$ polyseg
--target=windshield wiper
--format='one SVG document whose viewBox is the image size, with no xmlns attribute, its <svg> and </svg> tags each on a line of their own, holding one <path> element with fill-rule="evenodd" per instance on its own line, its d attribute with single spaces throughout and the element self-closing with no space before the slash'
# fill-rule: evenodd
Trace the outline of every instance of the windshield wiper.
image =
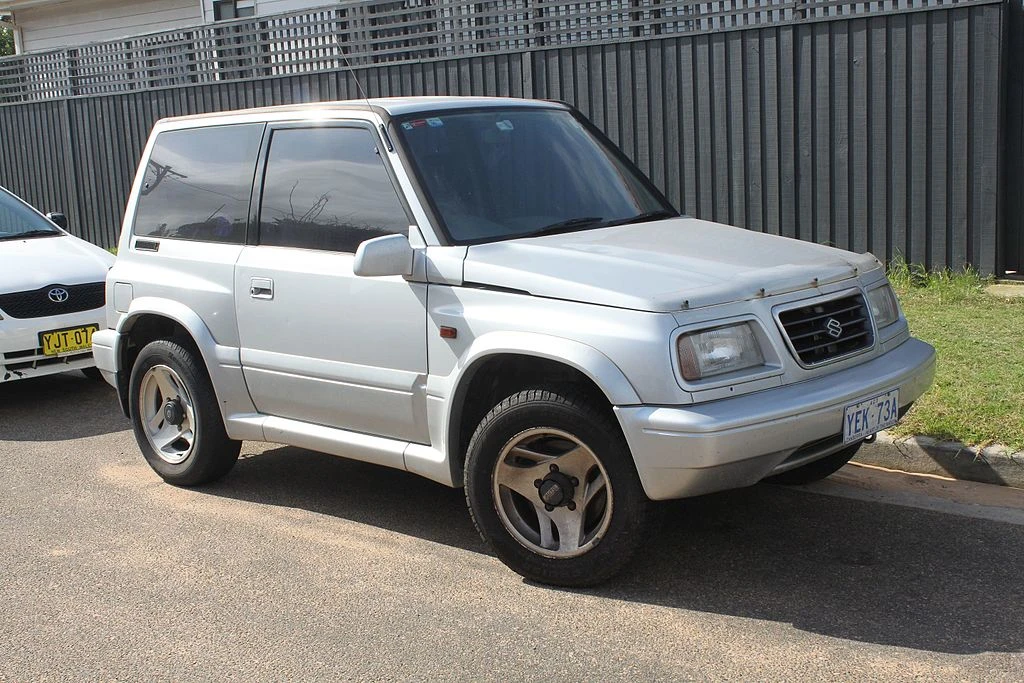
<svg viewBox="0 0 1024 683">
<path fill-rule="evenodd" d="M 647 212 L 631 217 L 609 221 L 604 225 L 612 226 L 639 223 L 668 218 L 674 218 L 679 216 L 678 213 L 664 209 Z"/>
<path fill-rule="evenodd" d="M 532 237 L 555 234 L 591 227 L 595 227 L 599 225 L 604 225 L 604 221 L 603 217 L 578 217 L 554 223 L 543 227 L 521 236 L 524 237 Z"/>
<path fill-rule="evenodd" d="M 60 235 L 59 231 L 44 229 L 36 229 L 8 235 L 0 236 L 0 240 L 10 240 L 21 239 L 27 237 L 34 237 L 45 236 Z"/>
</svg>

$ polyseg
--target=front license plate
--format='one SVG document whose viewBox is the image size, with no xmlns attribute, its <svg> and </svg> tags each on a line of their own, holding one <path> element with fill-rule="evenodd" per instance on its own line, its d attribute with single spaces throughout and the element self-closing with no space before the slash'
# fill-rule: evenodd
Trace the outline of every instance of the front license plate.
<svg viewBox="0 0 1024 683">
<path fill-rule="evenodd" d="M 870 399 L 846 406 L 844 411 L 843 426 L 844 443 L 848 443 L 862 439 L 895 424 L 899 417 L 899 389 L 895 389 Z"/>
<path fill-rule="evenodd" d="M 92 335 L 98 329 L 98 325 L 84 326 L 44 332 L 39 333 L 39 341 L 44 355 L 53 356 L 91 349 L 92 343 Z"/>
</svg>

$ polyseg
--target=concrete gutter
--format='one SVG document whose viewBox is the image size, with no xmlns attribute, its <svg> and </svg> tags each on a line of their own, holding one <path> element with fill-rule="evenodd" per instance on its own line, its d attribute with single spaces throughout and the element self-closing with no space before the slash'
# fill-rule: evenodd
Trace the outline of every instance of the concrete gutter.
<svg viewBox="0 0 1024 683">
<path fill-rule="evenodd" d="M 1024 297 L 1024 283 L 1019 282 L 999 281 L 997 283 L 988 286 L 984 289 L 989 295 L 1001 298 L 1019 298 Z"/>
<path fill-rule="evenodd" d="M 1014 453 L 1004 446 L 990 446 L 981 450 L 955 442 L 943 441 L 921 436 L 911 437 L 895 437 L 883 431 L 874 443 L 864 444 L 853 458 L 854 462 L 912 473 L 935 475 L 962 480 L 1016 487 L 1024 489 L 1024 451 Z"/>
</svg>

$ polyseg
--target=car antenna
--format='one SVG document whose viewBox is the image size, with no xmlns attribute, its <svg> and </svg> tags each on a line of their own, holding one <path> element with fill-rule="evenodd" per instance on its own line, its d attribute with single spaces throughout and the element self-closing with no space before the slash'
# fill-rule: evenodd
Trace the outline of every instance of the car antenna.
<svg viewBox="0 0 1024 683">
<path fill-rule="evenodd" d="M 368 111 L 372 112 L 372 106 L 364 88 L 357 74 L 351 64 L 347 56 L 345 48 L 341 46 L 341 55 L 347 69 L 354 81 L 359 92 L 366 104 Z M 394 146 L 385 126 L 382 122 L 379 126 L 380 133 L 386 145 L 389 152 L 394 152 Z"/>
</svg>

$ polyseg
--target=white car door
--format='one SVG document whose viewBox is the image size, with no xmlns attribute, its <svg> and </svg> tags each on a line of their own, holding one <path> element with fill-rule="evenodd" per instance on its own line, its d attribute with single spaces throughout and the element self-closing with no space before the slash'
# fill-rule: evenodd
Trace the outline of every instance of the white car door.
<svg viewBox="0 0 1024 683">
<path fill-rule="evenodd" d="M 421 443 L 428 443 L 425 410 L 426 345 L 426 284 L 408 282 L 401 277 L 364 278 L 353 275 L 354 252 L 359 243 L 376 236 L 406 232 L 411 221 L 378 148 L 379 140 L 370 125 L 354 122 L 325 125 L 272 125 L 265 153 L 263 184 L 258 203 L 258 243 L 244 247 L 236 264 L 234 283 L 243 371 L 253 402 L 261 413 Z"/>
</svg>

